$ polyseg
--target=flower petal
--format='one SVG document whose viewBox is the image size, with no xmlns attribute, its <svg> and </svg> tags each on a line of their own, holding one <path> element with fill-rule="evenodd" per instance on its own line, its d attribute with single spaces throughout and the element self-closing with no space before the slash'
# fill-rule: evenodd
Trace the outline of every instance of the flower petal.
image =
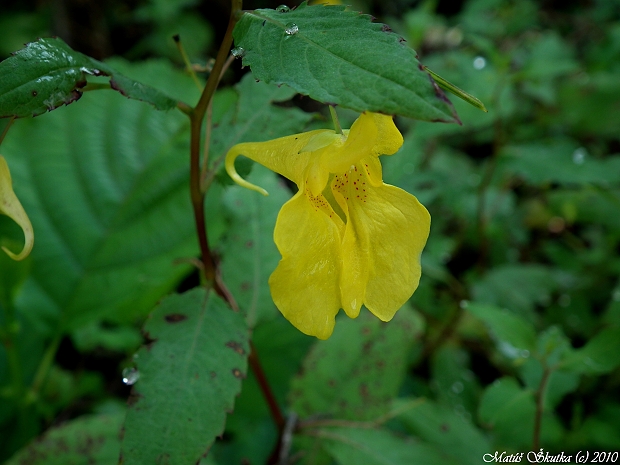
<svg viewBox="0 0 620 465">
<path fill-rule="evenodd" d="M 238 184 L 261 193 L 267 195 L 265 190 L 246 181 L 239 176 L 234 167 L 235 160 L 239 155 L 243 155 L 260 164 L 286 177 L 300 186 L 304 183 L 304 174 L 311 160 L 311 152 L 302 150 L 308 145 L 315 136 L 322 138 L 325 133 L 334 133 L 330 130 L 316 130 L 308 132 L 284 137 L 264 142 L 248 143 L 241 143 L 232 147 L 226 155 L 225 164 L 226 170 L 233 180 Z"/>
<path fill-rule="evenodd" d="M 379 187 L 370 187 L 359 197 L 348 196 L 347 205 L 347 221 L 342 248 L 343 258 L 343 267 L 341 277 L 341 289 L 344 308 L 350 316 L 357 316 L 359 309 L 352 308 L 363 303 L 374 314 L 383 321 L 389 321 L 395 313 L 410 297 L 418 286 L 421 271 L 420 255 L 425 244 L 430 230 L 430 215 L 414 196 L 396 187 L 384 184 Z M 352 309 L 347 309 L 347 302 Z"/>
<path fill-rule="evenodd" d="M 335 317 L 341 306 L 339 283 L 340 259 L 340 239 L 345 225 L 322 196 L 313 197 L 307 189 L 302 189 L 283 206 L 278 216 L 274 232 L 274 240 L 282 256 L 280 263 L 269 279 L 272 297 L 279 310 L 293 325 L 306 334 L 326 340 L 331 334 L 335 324 Z"/>
<path fill-rule="evenodd" d="M 14 220 L 21 228 L 25 237 L 25 242 L 22 251 L 18 254 L 13 253 L 7 248 L 3 246 L 2 248 L 13 260 L 22 260 L 30 254 L 34 243 L 34 237 L 32 225 L 26 213 L 12 188 L 12 180 L 8 166 L 4 157 L 0 156 L 0 213 L 8 216 Z"/>
<path fill-rule="evenodd" d="M 359 163 L 361 159 L 373 155 L 377 156 L 382 154 L 389 155 L 396 153 L 403 143 L 402 135 L 396 127 L 391 116 L 368 112 L 362 114 L 354 123 L 348 133 L 346 142 L 338 149 L 323 157 L 322 162 L 332 173 L 341 173 L 347 171 L 351 165 Z"/>
<path fill-rule="evenodd" d="M 377 127 L 378 137 L 372 150 L 375 155 L 391 155 L 396 153 L 403 144 L 404 140 L 400 132 L 394 123 L 393 119 L 391 116 L 374 113 L 371 114 Z"/>
</svg>

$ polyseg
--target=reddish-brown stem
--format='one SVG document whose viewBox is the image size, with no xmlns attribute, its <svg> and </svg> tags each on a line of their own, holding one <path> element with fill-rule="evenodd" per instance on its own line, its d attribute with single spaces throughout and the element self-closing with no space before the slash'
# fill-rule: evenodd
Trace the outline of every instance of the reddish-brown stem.
<svg viewBox="0 0 620 465">
<path fill-rule="evenodd" d="M 215 286 L 215 266 L 209 246 L 208 242 L 204 211 L 204 195 L 201 190 L 200 185 L 200 145 L 201 119 L 191 117 L 190 126 L 191 133 L 190 148 L 190 193 L 192 205 L 194 213 L 195 223 L 201 254 L 204 276 L 207 281 Z"/>
<path fill-rule="evenodd" d="M 198 103 L 194 109 L 188 112 L 190 119 L 190 193 L 201 255 L 201 260 L 204 276 L 207 281 L 221 297 L 227 301 L 233 310 L 238 311 L 237 304 L 219 277 L 216 264 L 210 249 L 208 241 L 204 206 L 205 192 L 201 185 L 201 165 L 200 160 L 201 130 L 205 115 L 209 107 L 223 71 L 229 62 L 228 58 L 233 39 L 232 32 L 242 9 L 242 0 L 231 0 L 232 8 L 228 27 L 205 87 Z M 261 366 L 254 347 L 250 341 L 251 351 L 249 357 L 249 364 L 255 375 L 280 435 L 285 425 L 285 420 Z M 204 164 L 208 162 L 205 156 Z"/>
<path fill-rule="evenodd" d="M 190 114 L 190 193 L 203 266 L 204 277 L 223 298 L 230 294 L 221 286 L 221 281 L 217 279 L 215 263 L 208 244 L 207 232 L 204 211 L 204 199 L 205 195 L 201 187 L 200 150 L 201 130 L 206 111 L 211 101 L 217 87 L 221 73 L 227 60 L 232 43 L 232 32 L 236 23 L 238 14 L 242 7 L 242 0 L 232 0 L 232 9 L 228 28 L 217 55 L 214 65 L 198 103 Z"/>
<path fill-rule="evenodd" d="M 540 440 L 540 436 L 542 417 L 544 410 L 544 398 L 547 384 L 552 371 L 551 368 L 545 366 L 540 384 L 535 394 L 536 408 L 534 424 L 533 440 L 532 451 L 539 451 Z"/>
<path fill-rule="evenodd" d="M 263 370 L 259 360 L 254 346 L 252 342 L 250 342 L 251 351 L 249 357 L 249 363 L 264 396 L 272 416 L 279 432 L 282 432 L 285 425 L 286 421 L 274 396 Z"/>
<path fill-rule="evenodd" d="M 207 118 L 205 132 L 205 139 L 203 153 L 204 151 L 201 174 L 201 188 L 204 193 L 210 185 L 204 185 L 208 174 L 209 156 L 209 152 L 211 139 L 212 125 L 212 102 L 210 102 L 207 108 L 206 117 Z M 222 68 L 218 81 L 219 82 L 226 71 L 235 59 L 234 55 L 230 55 Z"/>
</svg>

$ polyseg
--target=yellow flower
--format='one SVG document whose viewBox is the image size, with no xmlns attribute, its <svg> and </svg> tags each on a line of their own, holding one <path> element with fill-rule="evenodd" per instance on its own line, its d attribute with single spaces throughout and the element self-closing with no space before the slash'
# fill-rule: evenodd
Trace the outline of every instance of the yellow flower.
<svg viewBox="0 0 620 465">
<path fill-rule="evenodd" d="M 237 156 L 243 155 L 286 177 L 297 184 L 299 191 L 281 208 L 275 226 L 274 239 L 282 258 L 269 280 L 272 297 L 277 307 L 288 320 L 302 332 L 326 340 L 333 331 L 336 315 L 341 307 L 350 318 L 357 317 L 363 304 L 382 321 L 390 321 L 395 313 L 410 297 L 418 286 L 421 270 L 419 258 L 428 236 L 430 227 L 430 215 L 414 196 L 396 187 L 383 183 L 379 154 L 392 155 L 402 146 L 403 139 L 390 116 L 364 112 L 343 135 L 330 130 L 317 130 L 259 143 L 241 143 L 231 148 L 226 157 L 226 171 L 239 184 L 267 195 L 265 190 L 242 179 L 235 171 L 234 162 Z"/>
<path fill-rule="evenodd" d="M 25 237 L 25 243 L 23 249 L 19 254 L 15 254 L 3 245 L 2 249 L 14 260 L 22 260 L 29 255 L 34 243 L 34 237 L 31 223 L 27 215 L 12 188 L 12 180 L 8 166 L 4 157 L 0 156 L 0 213 L 8 216 L 14 220 L 22 229 Z"/>
</svg>

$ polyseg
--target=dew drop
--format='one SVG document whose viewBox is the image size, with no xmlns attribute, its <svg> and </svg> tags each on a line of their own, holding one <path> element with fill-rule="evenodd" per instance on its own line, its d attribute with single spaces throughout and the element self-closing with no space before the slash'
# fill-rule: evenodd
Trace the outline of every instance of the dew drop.
<svg viewBox="0 0 620 465">
<path fill-rule="evenodd" d="M 573 162 L 578 165 L 582 165 L 585 161 L 585 160 L 587 153 L 586 149 L 582 147 L 579 147 L 573 152 L 572 157 Z"/>
<path fill-rule="evenodd" d="M 616 289 L 613 293 L 612 297 L 614 301 L 620 301 L 620 289 Z"/>
<path fill-rule="evenodd" d="M 124 384 L 129 385 L 133 385 L 139 379 L 140 375 L 139 371 L 135 368 L 131 367 L 128 367 L 122 370 L 122 380 Z"/>
<path fill-rule="evenodd" d="M 352 309 L 356 310 L 357 309 L 356 304 L 356 303 L 357 302 L 355 298 L 351 303 L 351 305 L 350 303 Z"/>
<path fill-rule="evenodd" d="M 290 8 L 286 5 L 282 4 L 282 5 L 277 6 L 275 10 L 278 12 L 282 13 L 286 13 L 290 11 Z"/>
<path fill-rule="evenodd" d="M 466 300 L 461 300 L 459 304 L 459 307 L 462 309 L 466 309 L 468 306 L 468 301 Z"/>
<path fill-rule="evenodd" d="M 241 47 L 236 47 L 231 50 L 231 54 L 236 58 L 240 58 L 244 56 L 246 52 L 246 50 Z"/>
<path fill-rule="evenodd" d="M 473 61 L 473 66 L 476 70 L 480 70 L 486 67 L 486 60 L 485 58 L 481 56 L 477 56 Z"/>
<path fill-rule="evenodd" d="M 464 390 L 464 386 L 462 382 L 458 381 L 457 381 L 452 384 L 451 389 L 455 394 L 459 394 Z"/>
<path fill-rule="evenodd" d="M 299 30 L 298 26 L 294 23 L 290 23 L 286 25 L 285 34 L 290 36 L 293 35 L 297 34 Z"/>
<path fill-rule="evenodd" d="M 524 349 L 520 351 L 520 357 L 523 358 L 528 358 L 530 356 L 530 352 L 527 350 Z"/>
</svg>

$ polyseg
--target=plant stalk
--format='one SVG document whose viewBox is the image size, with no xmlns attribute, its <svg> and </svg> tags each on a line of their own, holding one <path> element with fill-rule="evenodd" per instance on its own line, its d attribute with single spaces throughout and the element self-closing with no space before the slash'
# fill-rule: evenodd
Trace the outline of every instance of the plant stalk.
<svg viewBox="0 0 620 465">
<path fill-rule="evenodd" d="M 23 408 L 24 388 L 23 377 L 19 355 L 16 343 L 16 336 L 18 336 L 18 324 L 15 318 L 15 309 L 10 301 L 5 309 L 5 325 L 0 333 L 0 340 L 4 346 L 7 354 L 11 384 L 11 389 L 12 397 L 17 400 L 18 404 Z"/>
<path fill-rule="evenodd" d="M 283 431 L 286 421 L 277 402 L 265 375 L 257 355 L 256 350 L 252 342 L 250 342 L 251 351 L 249 357 L 249 363 L 264 396 L 272 416 L 280 433 Z"/>
<path fill-rule="evenodd" d="M 216 266 L 208 242 L 204 211 L 204 201 L 205 195 L 201 188 L 200 148 L 201 142 L 201 129 L 205 114 L 217 87 L 220 75 L 225 64 L 233 41 L 232 32 L 237 21 L 238 13 L 242 7 L 242 0 L 232 0 L 232 8 L 228 28 L 217 55 L 214 65 L 198 103 L 190 114 L 190 193 L 203 266 L 204 277 L 214 288 L 218 294 L 225 298 L 228 293 L 222 288 L 216 275 Z"/>
<path fill-rule="evenodd" d="M 214 259 L 209 247 L 204 209 L 204 201 L 206 193 L 201 186 L 200 145 L 201 139 L 201 130 L 203 122 L 222 73 L 226 66 L 233 40 L 232 32 L 242 10 L 242 0 L 231 0 L 231 12 L 228 27 L 205 87 L 196 107 L 188 113 L 190 118 L 190 193 L 194 214 L 199 244 L 201 252 L 201 260 L 204 276 L 207 281 L 221 297 L 227 301 L 233 310 L 238 311 L 238 307 L 233 297 L 229 292 L 219 277 Z M 253 344 L 250 341 L 251 349 L 249 357 L 249 364 L 254 373 L 265 398 L 279 433 L 281 433 L 286 423 L 272 390 L 262 369 Z M 205 158 L 204 163 L 209 162 Z"/>
<path fill-rule="evenodd" d="M 61 340 L 61 333 L 59 330 L 56 335 L 50 343 L 46 350 L 35 374 L 32 386 L 32 392 L 37 396 L 47 376 L 52 365 Z"/>
<path fill-rule="evenodd" d="M 334 106 L 332 105 L 327 105 L 329 106 L 330 114 L 332 118 L 334 125 L 336 134 L 337 133 L 343 135 L 343 131 L 341 126 Z"/>
<path fill-rule="evenodd" d="M 0 144 L 2 143 L 5 137 L 16 118 L 14 115 L 8 122 L 0 135 Z"/>
<path fill-rule="evenodd" d="M 536 405 L 536 409 L 534 423 L 533 441 L 532 450 L 539 451 L 542 416 L 544 411 L 544 398 L 547 384 L 552 371 L 551 368 L 545 366 L 540 384 L 535 394 Z"/>
</svg>

